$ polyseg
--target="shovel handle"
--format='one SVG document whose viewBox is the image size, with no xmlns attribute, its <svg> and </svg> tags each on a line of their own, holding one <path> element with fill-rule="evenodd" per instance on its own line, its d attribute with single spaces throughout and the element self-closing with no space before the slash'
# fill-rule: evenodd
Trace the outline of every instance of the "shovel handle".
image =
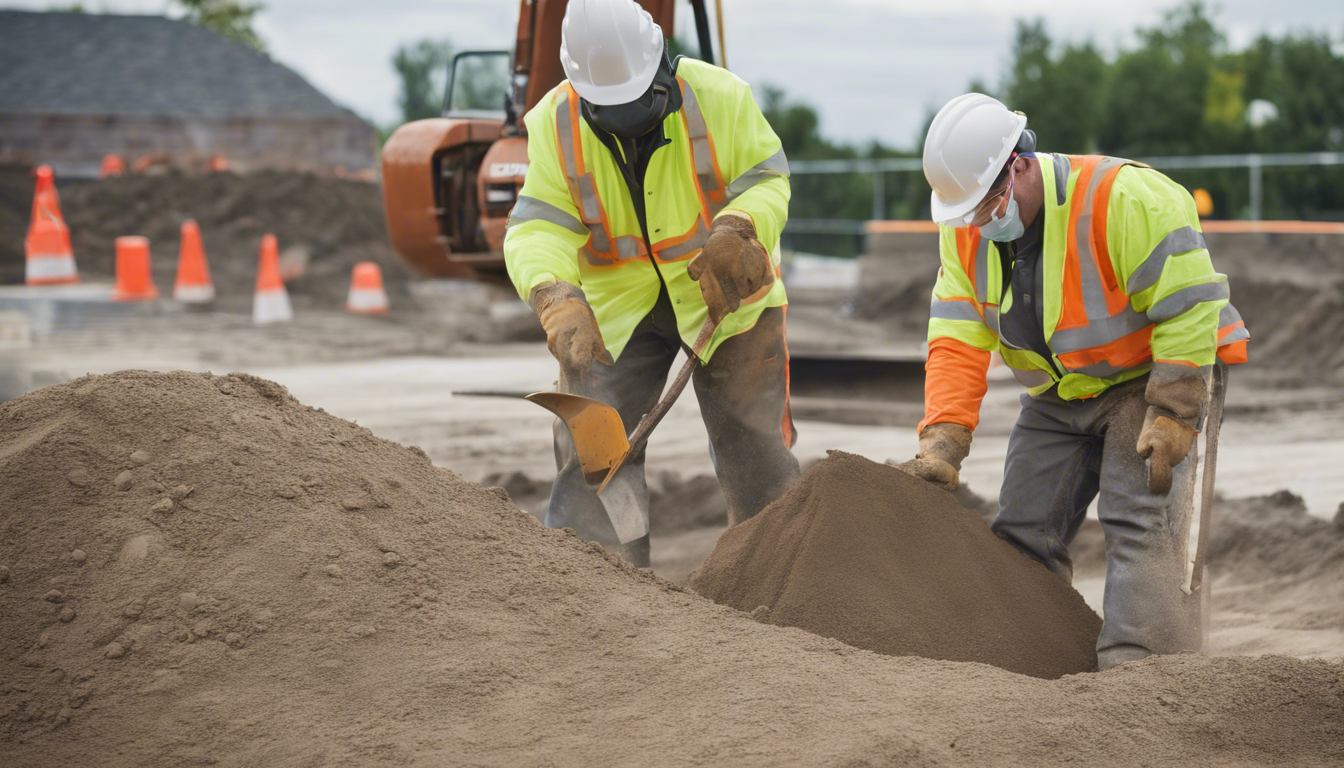
<svg viewBox="0 0 1344 768">
<path fill-rule="evenodd" d="M 717 323 L 708 318 L 703 325 L 691 349 L 691 353 L 686 362 L 679 371 L 670 388 L 659 402 L 646 414 L 642 417 L 629 439 L 629 448 L 610 469 L 596 492 L 599 496 L 629 456 L 639 451 L 649 435 L 670 409 L 689 381 L 704 349 L 708 344 L 717 328 Z"/>
</svg>

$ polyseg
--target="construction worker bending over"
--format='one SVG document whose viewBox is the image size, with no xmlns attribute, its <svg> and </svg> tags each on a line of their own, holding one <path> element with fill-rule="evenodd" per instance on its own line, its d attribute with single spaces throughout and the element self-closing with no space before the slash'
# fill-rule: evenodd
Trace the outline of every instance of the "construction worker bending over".
<svg viewBox="0 0 1344 768">
<path fill-rule="evenodd" d="M 900 467 L 952 490 L 976 426 L 992 352 L 998 352 L 1027 390 L 1008 447 L 994 532 L 1068 581 L 1073 577 L 1068 546 L 1097 493 L 1107 555 L 1103 626 L 1097 646 L 1101 669 L 1152 654 L 1200 650 L 1202 638 L 1199 598 L 1183 593 L 1192 508 L 1196 435 L 1207 403 L 1213 366 L 1246 361 L 1247 330 L 1229 300 L 1227 278 L 1213 270 L 1192 199 L 1185 189 L 1146 165 L 1116 158 L 1037 153 L 1027 119 L 990 97 L 972 93 L 953 99 L 935 116 L 926 139 L 922 166 L 932 191 L 932 217 L 939 223 L 941 266 L 932 298 L 924 418 L 919 427 L 919 455 Z"/>
<path fill-rule="evenodd" d="M 689 348 L 707 317 L 720 322 L 693 376 L 716 472 L 726 497 L 730 522 L 746 520 L 784 492 L 798 475 L 788 403 L 787 352 L 784 329 L 785 290 L 778 278 L 778 243 L 790 195 L 787 163 L 779 140 L 762 115 L 747 84 L 729 72 L 694 59 L 669 60 L 661 28 L 632 0 L 576 0 L 568 5 L 562 28 L 561 59 L 567 78 L 526 115 L 530 167 L 508 225 L 504 248 L 508 271 L 520 295 L 535 309 L 559 365 L 561 391 L 592 397 L 616 408 L 628 429 L 657 403 L 678 350 Z M 557 420 L 554 438 L 558 470 L 546 518 L 548 527 L 572 527 L 588 539 L 611 540 L 615 535 L 601 502 L 587 486 L 567 428 Z M 648 519 L 643 450 L 623 466 L 602 498 L 632 496 Z M 647 536 L 624 546 L 626 559 L 639 566 L 649 565 Z"/>
</svg>

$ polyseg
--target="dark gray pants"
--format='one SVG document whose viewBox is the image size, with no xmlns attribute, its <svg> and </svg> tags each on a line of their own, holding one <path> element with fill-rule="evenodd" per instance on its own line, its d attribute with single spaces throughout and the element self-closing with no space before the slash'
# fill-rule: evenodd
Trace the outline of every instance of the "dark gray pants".
<svg viewBox="0 0 1344 768">
<path fill-rule="evenodd" d="M 1186 577 L 1187 545 L 1191 521 L 1196 448 L 1174 469 L 1171 493 L 1162 496 L 1148 491 L 1145 461 L 1137 454 L 1136 445 L 1147 407 L 1144 397 L 1145 376 L 1084 401 L 1063 401 L 1052 390 L 1037 397 L 1022 395 L 1022 411 L 1010 437 L 998 514 L 991 527 L 995 533 L 1067 580 L 1072 579 L 1072 564 L 1066 548 L 1084 519 L 1092 499 L 1100 493 L 1099 515 L 1105 534 L 1107 559 L 1103 627 L 1096 647 L 1101 668 L 1150 655 L 1200 650 L 1202 642 L 1200 595 L 1187 596 L 1182 589 Z"/>
<path fill-rule="evenodd" d="M 790 449 L 794 441 L 794 428 L 788 408 L 788 360 L 782 307 L 764 310 L 754 327 L 723 342 L 706 365 L 696 367 L 692 380 L 709 438 L 710 456 L 726 499 L 730 525 L 752 517 L 787 490 L 799 474 L 799 464 Z M 597 399 L 617 409 L 628 432 L 659 400 L 678 351 L 683 348 L 670 301 L 664 292 L 651 312 L 642 320 L 614 366 L 594 365 L 594 374 L 585 385 L 568 385 L 569 392 Z M 570 527 L 586 539 L 615 543 L 615 533 L 600 501 L 586 483 L 567 428 L 558 418 L 554 428 L 557 473 L 545 521 L 550 528 Z M 625 463 L 611 482 L 624 484 L 648 517 L 648 493 L 644 474 L 645 453 L 642 449 Z M 647 539 L 625 549 L 635 565 L 647 565 Z"/>
</svg>

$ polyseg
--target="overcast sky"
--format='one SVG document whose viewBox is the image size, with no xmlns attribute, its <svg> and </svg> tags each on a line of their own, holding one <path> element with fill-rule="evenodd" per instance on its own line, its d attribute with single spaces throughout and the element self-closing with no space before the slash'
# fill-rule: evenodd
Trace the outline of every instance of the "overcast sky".
<svg viewBox="0 0 1344 768">
<path fill-rule="evenodd" d="M 1178 0 L 1012 0 L 724 0 L 728 61 L 732 69 L 754 85 L 778 83 L 795 99 L 813 104 L 821 113 L 826 136 L 859 143 L 874 138 L 899 146 L 914 147 L 926 112 L 962 92 L 974 77 L 996 85 L 1007 63 L 1015 19 L 1043 16 L 1056 40 L 1092 40 L 1108 51 L 1131 40 L 1135 27 L 1155 25 Z M 257 27 L 274 57 L 299 72 L 335 100 L 382 124 L 395 120 L 397 82 L 389 61 L 398 44 L 426 37 L 447 37 L 459 48 L 510 48 L 516 28 L 518 0 L 266 0 Z M 1222 0 L 1215 5 L 1216 19 L 1237 48 L 1261 33 L 1308 29 L 1326 32 L 1344 48 L 1344 3 L 1337 0 Z M 165 13 L 170 0 L 84 0 L 86 9 L 127 13 Z M 39 9 L 71 5 L 71 0 L 0 0 L 0 6 Z M 689 11 L 678 15 L 683 38 L 694 37 Z"/>
</svg>

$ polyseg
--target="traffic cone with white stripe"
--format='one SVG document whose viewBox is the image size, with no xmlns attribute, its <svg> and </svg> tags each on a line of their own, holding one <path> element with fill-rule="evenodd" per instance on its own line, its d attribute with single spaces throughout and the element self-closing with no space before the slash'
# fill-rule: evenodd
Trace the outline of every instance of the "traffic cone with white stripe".
<svg viewBox="0 0 1344 768">
<path fill-rule="evenodd" d="M 386 314 L 389 309 L 389 302 L 384 287 L 380 268 L 375 262 L 366 261 L 358 263 L 354 266 L 351 285 L 348 294 L 346 309 L 350 312 L 360 314 Z"/>
<path fill-rule="evenodd" d="M 152 277 L 149 242 L 147 238 L 136 236 L 118 237 L 115 242 L 116 250 L 116 286 L 111 298 L 115 301 L 145 301 L 160 298 Z"/>
<path fill-rule="evenodd" d="M 254 298 L 253 317 L 255 324 L 265 324 L 287 322 L 291 321 L 293 317 L 290 301 L 281 276 L 277 241 L 274 235 L 268 234 L 261 239 L 259 266 Z"/>
<path fill-rule="evenodd" d="M 37 285 L 76 283 L 79 279 L 71 248 L 69 231 L 62 217 L 54 182 L 54 172 L 50 166 L 38 166 L 35 172 L 36 180 L 31 220 L 25 243 L 26 261 L 25 280 L 28 285 Z"/>
<path fill-rule="evenodd" d="M 181 227 L 181 238 L 178 267 L 173 295 L 174 299 L 186 303 L 202 304 L 212 302 L 215 297 L 215 290 L 210 275 L 208 264 L 201 240 L 199 227 L 194 220 L 186 220 Z"/>
</svg>

